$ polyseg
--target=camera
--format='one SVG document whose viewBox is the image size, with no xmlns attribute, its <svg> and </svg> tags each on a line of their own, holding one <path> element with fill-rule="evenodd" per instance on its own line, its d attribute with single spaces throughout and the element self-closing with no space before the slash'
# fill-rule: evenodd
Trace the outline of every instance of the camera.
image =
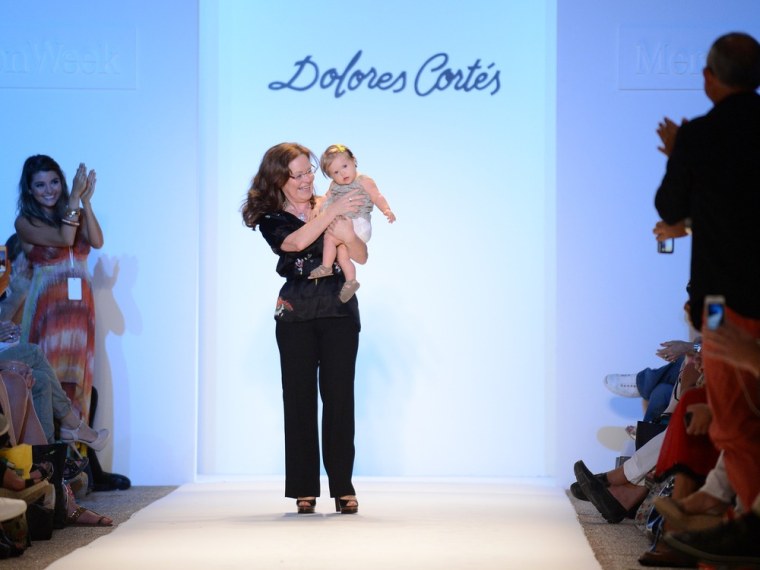
<svg viewBox="0 0 760 570">
<path fill-rule="evenodd" d="M 670 254 L 674 252 L 674 238 L 670 238 L 665 240 L 657 242 L 657 249 L 658 253 L 663 253 Z"/>
<path fill-rule="evenodd" d="M 706 325 L 709 330 L 714 330 L 720 327 L 724 323 L 725 317 L 725 298 L 720 295 L 709 295 L 705 297 Z"/>
</svg>

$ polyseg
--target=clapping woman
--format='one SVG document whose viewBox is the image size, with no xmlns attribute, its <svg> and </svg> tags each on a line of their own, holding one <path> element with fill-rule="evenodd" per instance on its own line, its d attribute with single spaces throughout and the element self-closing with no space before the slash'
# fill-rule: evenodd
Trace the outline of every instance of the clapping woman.
<svg viewBox="0 0 760 570">
<path fill-rule="evenodd" d="M 62 168 L 48 155 L 34 155 L 25 160 L 19 184 L 18 213 L 15 225 L 23 250 L 34 269 L 22 319 L 21 330 L 22 342 L 39 344 L 81 419 L 78 429 L 61 429 L 61 440 L 82 441 L 82 432 L 90 429 L 87 425 L 92 387 L 95 332 L 94 302 L 87 260 L 90 249 L 103 246 L 103 235 L 91 203 L 96 185 L 96 175 L 94 169 L 88 172 L 84 164 L 80 164 L 74 177 L 70 194 Z"/>
</svg>

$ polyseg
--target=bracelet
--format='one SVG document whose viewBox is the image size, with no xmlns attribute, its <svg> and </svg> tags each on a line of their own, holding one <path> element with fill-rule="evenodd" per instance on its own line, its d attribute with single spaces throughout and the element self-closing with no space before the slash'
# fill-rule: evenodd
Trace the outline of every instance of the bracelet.
<svg viewBox="0 0 760 570">
<path fill-rule="evenodd" d="M 62 223 L 67 225 L 77 227 L 81 224 L 77 221 L 70 220 L 64 217 L 61 221 Z"/>
<path fill-rule="evenodd" d="M 71 208 L 67 209 L 65 217 L 70 219 L 73 218 L 78 217 L 80 214 L 80 208 Z"/>
</svg>

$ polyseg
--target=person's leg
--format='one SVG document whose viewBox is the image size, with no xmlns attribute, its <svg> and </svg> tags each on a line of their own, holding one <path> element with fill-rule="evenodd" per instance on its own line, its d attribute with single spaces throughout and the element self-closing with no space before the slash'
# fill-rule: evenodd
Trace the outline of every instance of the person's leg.
<svg viewBox="0 0 760 570">
<path fill-rule="evenodd" d="M 337 257 L 338 263 L 345 276 L 346 281 L 351 281 L 356 279 L 356 268 L 350 257 L 347 247 L 343 243 L 337 247 Z"/>
<path fill-rule="evenodd" d="M 319 359 L 315 321 L 291 323 L 276 322 L 276 337 L 280 355 L 284 412 L 286 478 L 285 489 L 285 496 L 293 498 L 304 497 L 316 497 L 320 495 L 320 465 L 318 431 L 317 371 Z"/>
<path fill-rule="evenodd" d="M 355 452 L 354 443 L 355 420 L 354 415 L 354 391 L 355 365 L 359 339 L 359 331 L 357 323 L 351 318 L 335 318 L 333 319 L 319 319 L 320 337 L 320 359 L 319 382 L 323 406 L 322 431 L 324 465 L 329 478 L 330 492 L 331 497 L 340 497 L 356 494 L 352 482 L 352 476 Z"/>
<path fill-rule="evenodd" d="M 638 485 L 656 465 L 666 433 L 664 431 L 655 436 L 637 450 L 634 453 L 623 465 L 623 471 L 627 481 Z"/>
<path fill-rule="evenodd" d="M 5 349 L 2 353 L 2 359 L 21 362 L 30 368 L 35 381 L 31 389 L 33 406 L 42 426 L 45 437 L 48 443 L 53 443 L 55 439 L 54 410 L 54 400 L 53 391 L 55 387 L 61 388 L 56 377 L 40 348 L 36 344 L 19 343 Z"/>
<path fill-rule="evenodd" d="M 671 389 L 675 384 L 684 361 L 684 356 L 657 369 L 646 368 L 638 373 L 636 379 L 637 388 L 643 399 L 647 400 L 651 400 L 651 394 L 656 387 L 662 384 L 670 385 Z"/>
<path fill-rule="evenodd" d="M 338 248 L 339 242 L 329 234 L 325 234 L 323 238 L 323 256 L 321 265 L 310 272 L 309 279 L 315 279 L 328 276 L 333 274 L 333 265 L 338 255 Z"/>
<path fill-rule="evenodd" d="M 706 478 L 705 482 L 698 492 L 682 501 L 683 511 L 696 513 L 703 512 L 719 505 L 730 505 L 735 497 L 735 493 L 727 476 L 723 459 L 722 451 L 715 466 L 709 473 Z"/>
</svg>

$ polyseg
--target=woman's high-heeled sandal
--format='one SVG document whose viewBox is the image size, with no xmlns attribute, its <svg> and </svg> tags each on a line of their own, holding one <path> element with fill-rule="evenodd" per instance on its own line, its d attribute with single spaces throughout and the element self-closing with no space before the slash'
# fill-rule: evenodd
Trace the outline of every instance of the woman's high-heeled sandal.
<svg viewBox="0 0 760 570">
<path fill-rule="evenodd" d="M 311 271 L 307 279 L 315 279 L 330 276 L 334 274 L 331 268 L 323 265 L 319 265 L 318 267 Z"/>
<path fill-rule="evenodd" d="M 76 429 L 60 428 L 60 440 L 67 443 L 72 443 L 76 442 L 84 444 L 96 451 L 102 451 L 110 440 L 110 434 L 109 430 L 105 429 L 96 430 L 97 436 L 95 440 L 89 441 L 82 439 L 79 431 L 86 425 L 83 418 Z"/>
<path fill-rule="evenodd" d="M 297 504 L 297 514 L 312 514 L 315 512 L 316 500 L 315 498 L 299 498 L 296 500 Z"/>
<path fill-rule="evenodd" d="M 355 280 L 350 280 L 345 283 L 342 288 L 339 294 L 339 298 L 342 303 L 347 303 L 356 292 L 360 286 L 359 282 Z"/>
<path fill-rule="evenodd" d="M 354 496 L 347 496 L 347 498 L 341 498 L 337 497 L 335 498 L 336 512 L 340 512 L 342 514 L 354 514 L 358 513 L 358 499 Z"/>
</svg>

